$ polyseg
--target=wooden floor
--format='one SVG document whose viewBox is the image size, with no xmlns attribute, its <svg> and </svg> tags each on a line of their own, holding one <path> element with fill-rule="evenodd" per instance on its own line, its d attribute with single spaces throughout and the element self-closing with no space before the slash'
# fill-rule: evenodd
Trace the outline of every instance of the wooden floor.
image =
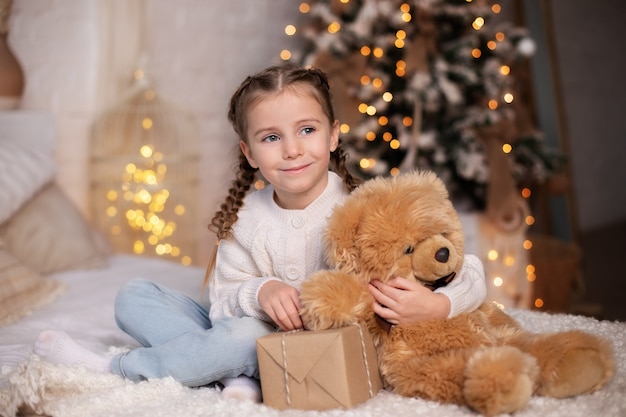
<svg viewBox="0 0 626 417">
<path fill-rule="evenodd" d="M 573 312 L 591 315 L 600 319 L 626 321 L 626 221 L 582 234 L 580 244 L 583 255 L 582 268 L 584 289 L 579 301 L 572 305 Z"/>
</svg>

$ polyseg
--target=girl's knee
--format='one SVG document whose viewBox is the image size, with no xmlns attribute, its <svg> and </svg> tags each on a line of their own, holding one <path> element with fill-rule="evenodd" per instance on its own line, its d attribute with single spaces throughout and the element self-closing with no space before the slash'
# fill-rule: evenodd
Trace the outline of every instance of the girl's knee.
<svg viewBox="0 0 626 417">
<path fill-rule="evenodd" d="M 144 278 L 134 278 L 123 285 L 118 292 L 116 298 L 116 306 L 118 303 L 122 303 L 128 300 L 132 301 L 137 298 L 141 298 L 147 296 L 145 295 L 157 287 L 153 282 L 152 282 Z"/>
<path fill-rule="evenodd" d="M 131 315 L 137 310 L 138 306 L 142 304 L 141 299 L 145 298 L 156 289 L 156 285 L 147 279 L 141 278 L 135 278 L 123 285 L 118 292 L 115 299 L 114 308 L 116 321 L 120 322 L 124 322 L 124 317 Z"/>
<path fill-rule="evenodd" d="M 254 340 L 267 335 L 271 333 L 275 332 L 275 327 L 272 325 L 264 321 L 249 317 L 244 317 L 239 319 L 238 328 L 240 325 L 240 330 L 239 334 L 243 337 Z"/>
</svg>

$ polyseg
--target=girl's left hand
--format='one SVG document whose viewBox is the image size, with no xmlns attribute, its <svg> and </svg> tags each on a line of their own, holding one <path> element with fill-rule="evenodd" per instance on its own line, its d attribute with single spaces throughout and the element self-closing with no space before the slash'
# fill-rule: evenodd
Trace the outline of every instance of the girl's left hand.
<svg viewBox="0 0 626 417">
<path fill-rule="evenodd" d="M 371 281 L 368 287 L 370 292 L 375 300 L 373 308 L 375 313 L 390 323 L 396 325 L 404 325 L 441 318 L 447 318 L 450 312 L 450 301 L 444 294 L 436 293 L 416 282 L 400 277 L 396 277 L 385 283 L 378 280 Z"/>
</svg>

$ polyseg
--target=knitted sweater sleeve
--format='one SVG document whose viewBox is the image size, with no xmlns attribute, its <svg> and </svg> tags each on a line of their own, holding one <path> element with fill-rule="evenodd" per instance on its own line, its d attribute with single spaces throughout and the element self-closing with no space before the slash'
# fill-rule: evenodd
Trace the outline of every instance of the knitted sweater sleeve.
<svg viewBox="0 0 626 417">
<path fill-rule="evenodd" d="M 464 262 L 458 277 L 446 286 L 438 289 L 434 292 L 442 293 L 448 297 L 450 301 L 450 310 L 449 317 L 453 317 L 461 313 L 472 311 L 482 304 L 486 297 L 486 285 L 483 264 L 477 256 L 473 255 L 465 255 Z"/>
<path fill-rule="evenodd" d="M 258 304 L 257 294 L 261 286 L 271 280 L 280 280 L 279 278 L 262 276 L 250 254 L 237 240 L 230 239 L 221 241 L 218 249 L 216 269 L 210 279 L 209 290 L 211 306 L 210 311 L 210 320 L 215 321 L 225 317 L 241 317 L 248 316 L 267 321 L 271 321 Z"/>
</svg>

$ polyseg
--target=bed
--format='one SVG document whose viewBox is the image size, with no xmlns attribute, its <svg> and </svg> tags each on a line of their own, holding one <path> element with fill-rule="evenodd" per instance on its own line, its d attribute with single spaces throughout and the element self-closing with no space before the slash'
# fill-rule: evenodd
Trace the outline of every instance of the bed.
<svg viewBox="0 0 626 417">
<path fill-rule="evenodd" d="M 191 294 L 199 294 L 204 271 L 202 267 L 188 266 L 160 259 L 112 253 L 103 239 L 82 216 L 55 182 L 55 170 L 49 148 L 24 141 L 16 142 L 0 140 L 0 415 L 7 417 L 18 415 L 44 415 L 57 417 L 202 416 L 348 417 L 357 416 L 476 416 L 473 412 L 463 407 L 401 397 L 389 392 L 382 392 L 353 409 L 324 411 L 276 410 L 260 404 L 222 399 L 215 388 L 186 388 L 168 378 L 134 384 L 113 375 L 95 373 L 80 367 L 55 366 L 44 362 L 32 353 L 32 344 L 40 331 L 50 328 L 64 330 L 80 343 L 93 350 L 111 354 L 136 346 L 136 342 L 117 328 L 113 318 L 113 302 L 116 292 L 124 282 L 136 277 L 144 277 Z M 592 394 L 561 400 L 533 396 L 527 407 L 515 416 L 626 416 L 626 323 L 603 321 L 581 316 L 559 315 L 513 309 L 507 311 L 531 331 L 544 332 L 577 328 L 606 337 L 612 341 L 618 362 L 616 375 L 606 387 Z"/>
</svg>

